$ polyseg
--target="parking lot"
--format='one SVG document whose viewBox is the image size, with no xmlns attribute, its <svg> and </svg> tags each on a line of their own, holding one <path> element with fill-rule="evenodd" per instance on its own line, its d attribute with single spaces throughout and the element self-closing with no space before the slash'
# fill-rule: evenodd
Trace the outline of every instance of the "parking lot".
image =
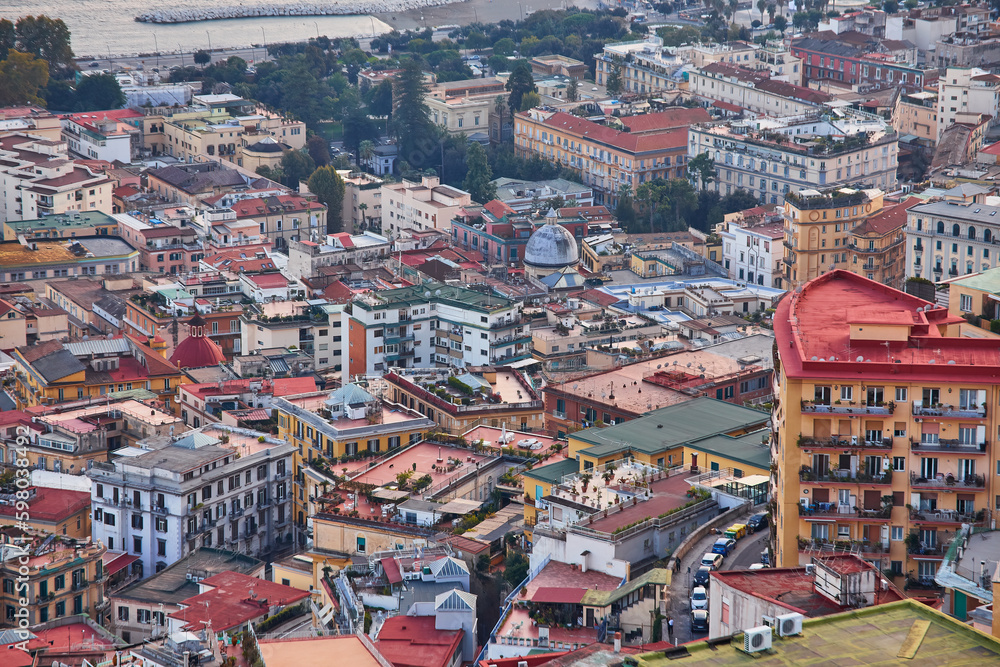
<svg viewBox="0 0 1000 667">
<path fill-rule="evenodd" d="M 674 635 L 669 639 L 682 643 L 707 637 L 707 633 L 692 634 L 690 624 L 690 597 L 693 579 L 704 554 L 710 551 L 719 535 L 712 534 L 702 539 L 681 561 L 680 570 L 675 573 L 670 589 L 670 599 L 667 615 L 674 619 Z M 748 535 L 738 541 L 735 550 L 726 558 L 720 570 L 746 570 L 753 564 L 760 562 L 760 555 L 766 546 L 768 529 L 764 528 L 756 533 Z M 667 639 L 665 627 L 663 639 Z"/>
</svg>

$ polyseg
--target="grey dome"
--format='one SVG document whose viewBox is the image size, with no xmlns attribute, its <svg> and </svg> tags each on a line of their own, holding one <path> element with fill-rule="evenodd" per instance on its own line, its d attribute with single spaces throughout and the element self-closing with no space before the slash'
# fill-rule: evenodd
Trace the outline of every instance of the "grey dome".
<svg viewBox="0 0 1000 667">
<path fill-rule="evenodd" d="M 549 222 L 538 229 L 533 233 L 526 244 L 523 261 L 528 266 L 544 269 L 557 269 L 568 266 L 576 266 L 579 261 L 579 253 L 576 241 L 571 233 L 565 228 L 560 225 Z"/>
</svg>

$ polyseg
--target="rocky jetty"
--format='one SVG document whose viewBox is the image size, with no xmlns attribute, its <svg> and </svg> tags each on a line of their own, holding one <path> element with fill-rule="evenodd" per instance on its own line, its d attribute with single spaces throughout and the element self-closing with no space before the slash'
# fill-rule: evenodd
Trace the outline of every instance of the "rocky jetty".
<svg viewBox="0 0 1000 667">
<path fill-rule="evenodd" d="M 286 17 L 364 15 L 392 12 L 403 12 L 409 10 L 448 4 L 461 0 L 354 0 L 356 1 L 327 5 L 308 4 L 264 5 L 253 6 L 233 5 L 201 10 L 162 10 L 145 13 L 135 17 L 138 22 L 167 24 L 243 18 L 266 17 Z"/>
</svg>

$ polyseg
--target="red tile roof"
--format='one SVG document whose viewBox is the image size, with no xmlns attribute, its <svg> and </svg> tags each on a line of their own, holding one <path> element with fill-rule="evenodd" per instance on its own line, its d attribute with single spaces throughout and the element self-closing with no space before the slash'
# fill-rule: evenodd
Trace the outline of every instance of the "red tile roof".
<svg viewBox="0 0 1000 667">
<path fill-rule="evenodd" d="M 309 592 L 231 571 L 227 571 L 202 580 L 201 584 L 212 589 L 183 601 L 184 608 L 168 616 L 184 623 L 184 630 L 198 631 L 206 627 L 203 622 L 210 622 L 214 631 L 219 632 L 236 627 L 268 614 L 272 607 L 281 608 L 299 601 L 309 596 Z"/>
<path fill-rule="evenodd" d="M 394 558 L 381 558 L 381 563 L 387 579 L 390 585 L 401 583 L 403 579 L 401 574 L 399 565 Z"/>
<path fill-rule="evenodd" d="M 286 213 L 324 209 L 323 205 L 317 202 L 310 201 L 299 195 L 282 195 L 272 197 L 249 199 L 237 201 L 230 208 L 236 212 L 238 219 L 251 218 L 261 215 L 265 216 L 273 214 Z M 272 210 L 278 202 L 282 205 Z"/>
<path fill-rule="evenodd" d="M 619 118 L 625 126 L 633 133 L 643 133 L 686 127 L 691 125 L 710 121 L 712 116 L 703 108 L 675 107 L 659 112 Z"/>
<path fill-rule="evenodd" d="M 493 215 L 498 218 L 502 218 L 506 216 L 515 214 L 515 212 L 509 205 L 499 200 L 495 199 L 485 204 L 484 208 Z"/>
<path fill-rule="evenodd" d="M 435 616 L 394 616 L 386 620 L 380 631 L 376 649 L 396 667 L 447 667 L 458 649 L 464 633 L 462 630 L 439 630 L 435 628 Z"/>
<path fill-rule="evenodd" d="M 107 575 L 112 575 L 120 571 L 126 567 L 139 560 L 139 556 L 125 553 L 117 553 L 106 551 L 102 556 L 103 566 Z"/>
<path fill-rule="evenodd" d="M 31 520 L 49 523 L 57 523 L 66 520 L 85 509 L 89 509 L 91 500 L 89 492 L 75 491 L 63 489 L 36 487 L 36 496 L 28 502 Z M 12 505 L 0 505 L 0 516 L 15 516 L 16 507 Z"/>
<path fill-rule="evenodd" d="M 270 289 L 287 287 L 289 283 L 287 279 L 280 273 L 266 273 L 247 276 L 249 280 L 262 289 Z"/>
<path fill-rule="evenodd" d="M 907 221 L 907 210 L 913 206 L 924 203 L 924 201 L 916 197 L 910 197 L 896 205 L 885 207 L 879 212 L 863 221 L 851 233 L 861 237 L 870 233 L 881 236 L 903 227 Z"/>
<path fill-rule="evenodd" d="M 563 112 L 556 112 L 542 122 L 545 126 L 591 141 L 604 144 L 630 153 L 687 148 L 687 127 L 652 133 L 640 133 L 624 132 Z"/>
</svg>

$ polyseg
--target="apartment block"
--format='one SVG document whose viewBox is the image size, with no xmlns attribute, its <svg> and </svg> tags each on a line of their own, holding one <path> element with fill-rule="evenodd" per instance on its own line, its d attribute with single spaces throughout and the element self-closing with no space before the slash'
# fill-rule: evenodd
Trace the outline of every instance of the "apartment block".
<svg viewBox="0 0 1000 667">
<path fill-rule="evenodd" d="M 0 138 L 16 133 L 23 134 L 29 134 L 44 140 L 57 141 L 61 140 L 61 125 L 59 117 L 38 106 L 28 105 L 24 106 L 0 108 Z"/>
<path fill-rule="evenodd" d="M 109 548 L 138 556 L 142 578 L 157 573 L 202 546 L 223 548 L 253 556 L 269 556 L 293 544 L 290 498 L 293 445 L 265 434 L 214 424 L 172 440 L 167 446 L 134 456 L 119 457 L 108 463 L 96 463 L 87 473 L 91 480 L 93 515 L 93 538 Z"/>
<path fill-rule="evenodd" d="M 937 143 L 940 137 L 938 115 L 938 93 L 924 90 L 912 93 L 899 95 L 893 117 L 893 126 L 900 135 L 912 135 L 932 145 Z"/>
<path fill-rule="evenodd" d="M 37 219 L 9 220 L 3 223 L 3 241 L 17 241 L 19 237 L 29 240 L 85 237 L 90 236 L 118 236 L 118 221 L 112 216 L 100 211 L 94 210 L 47 216 Z"/>
<path fill-rule="evenodd" d="M 605 44 L 603 52 L 595 55 L 595 81 L 600 85 L 606 84 L 608 76 L 619 67 L 624 91 L 632 93 L 650 93 L 677 89 L 678 81 L 673 75 L 685 62 L 670 50 L 663 47 L 663 39 L 657 36 L 650 36 L 645 40 Z"/>
<path fill-rule="evenodd" d="M 346 231 L 355 232 L 380 231 L 382 218 L 381 189 L 383 181 L 377 177 L 363 172 L 353 172 L 342 177 L 345 184 L 345 194 L 343 202 L 342 220 Z"/>
<path fill-rule="evenodd" d="M 537 108 L 515 115 L 514 139 L 516 153 L 525 157 L 537 155 L 551 162 L 568 166 L 581 172 L 583 184 L 593 188 L 595 203 L 610 205 L 617 203 L 619 191 L 624 185 L 635 189 L 643 182 L 656 179 L 683 178 L 686 173 L 688 126 L 710 120 L 705 109 L 672 108 L 664 112 L 621 118 L 622 130 L 558 111 Z"/>
<path fill-rule="evenodd" d="M 1000 76 L 978 67 L 961 68 L 949 67 L 938 81 L 938 118 L 937 138 L 940 140 L 945 129 L 958 122 L 974 122 L 982 113 L 991 116 L 990 128 L 1000 122 L 997 111 L 1000 106 Z"/>
<path fill-rule="evenodd" d="M 772 79 L 768 71 L 717 61 L 699 69 L 690 69 L 688 90 L 693 95 L 706 99 L 733 105 L 751 112 L 771 116 L 794 116 L 813 112 L 821 105 L 833 99 L 829 94 L 776 79 Z"/>
<path fill-rule="evenodd" d="M 198 271 L 200 260 L 205 256 L 204 245 L 193 227 L 177 227 L 166 224 L 150 224 L 127 214 L 116 214 L 115 218 L 118 223 L 120 236 L 129 238 L 139 251 L 140 270 L 160 273 L 185 274 Z"/>
<path fill-rule="evenodd" d="M 783 204 L 787 193 L 864 183 L 887 192 L 895 189 L 898 145 L 896 133 L 880 116 L 843 107 L 833 117 L 825 111 L 821 114 L 784 118 L 759 118 L 752 121 L 726 121 L 692 125 L 688 131 L 688 159 L 704 153 L 714 160 L 716 179 L 707 186 L 725 195 L 742 188 L 754 194 L 762 203 Z"/>
<path fill-rule="evenodd" d="M 504 83 L 494 78 L 485 78 L 437 83 L 431 86 L 425 99 L 431 120 L 437 125 L 451 134 L 465 133 L 488 132 L 490 116 L 494 111 L 497 96 L 506 94 Z"/>
<path fill-rule="evenodd" d="M 908 209 L 920 203 L 919 198 L 911 197 L 900 203 L 884 205 L 881 211 L 867 218 L 851 230 L 847 241 L 851 254 L 848 270 L 896 289 L 902 289 L 907 276 L 906 267 L 906 236 L 905 231 Z"/>
<path fill-rule="evenodd" d="M 382 234 L 393 234 L 397 237 L 406 231 L 442 230 L 449 233 L 451 220 L 463 206 L 467 206 L 473 204 L 470 193 L 448 186 L 441 185 L 439 177 L 424 176 L 419 183 L 403 180 L 399 183 L 383 184 L 381 188 L 382 210 Z"/>
<path fill-rule="evenodd" d="M 75 156 L 88 159 L 130 164 L 143 145 L 141 132 L 135 125 L 135 119 L 143 118 L 143 114 L 130 108 L 116 110 L 108 110 L 71 114 L 62 119 L 62 140 L 66 142 L 71 153 Z"/>
<path fill-rule="evenodd" d="M 908 210 L 906 229 L 906 272 L 908 276 L 920 277 L 937 282 L 941 280 L 976 273 L 997 267 L 997 249 L 994 242 L 1000 232 L 1000 207 L 983 204 L 988 190 L 967 182 L 947 191 L 942 199 L 913 206 Z"/>
<path fill-rule="evenodd" d="M 787 194 L 784 206 L 785 233 L 784 238 L 784 273 L 787 286 L 798 286 L 835 268 L 847 268 L 853 256 L 853 249 L 849 247 L 851 231 L 868 217 L 882 210 L 884 193 L 878 189 L 858 190 L 850 188 L 841 188 L 823 192 L 808 190 Z"/>
<path fill-rule="evenodd" d="M 530 356 L 530 325 L 521 320 L 521 303 L 481 292 L 434 282 L 409 287 L 364 294 L 352 301 L 350 312 L 344 315 L 347 332 L 342 355 L 351 361 L 344 367 L 346 383 L 352 376 L 380 374 L 392 367 L 407 368 L 486 366 L 513 362 Z"/>
<path fill-rule="evenodd" d="M 298 349 L 312 357 L 315 370 L 339 370 L 348 368 L 343 359 L 349 356 L 353 359 L 353 351 L 350 356 L 344 349 L 347 341 L 341 317 L 343 306 L 330 304 L 319 304 L 302 301 L 272 301 L 265 303 L 257 303 L 247 306 L 240 316 L 240 350 L 248 354 L 263 350 L 279 348 Z"/>
<path fill-rule="evenodd" d="M 782 288 L 785 280 L 782 260 L 784 253 L 783 243 L 784 233 L 783 222 L 762 216 L 725 223 L 725 229 L 719 233 L 723 244 L 723 263 L 731 278 L 769 287 Z"/>
<path fill-rule="evenodd" d="M 896 87 L 906 92 L 917 92 L 936 77 L 936 71 L 926 70 L 916 65 L 916 50 L 912 44 L 897 40 L 880 40 L 855 33 L 828 36 L 822 32 L 792 40 L 791 51 L 794 56 L 801 59 L 805 83 L 816 80 L 829 80 L 857 86 L 862 92 L 890 87 Z"/>
<path fill-rule="evenodd" d="M 850 272 L 835 270 L 807 283 L 779 303 L 775 319 L 776 356 L 772 454 L 775 470 L 776 567 L 792 567 L 808 562 L 814 552 L 853 551 L 881 563 L 881 569 L 909 588 L 909 594 L 934 595 L 934 579 L 951 541 L 963 524 L 988 525 L 996 494 L 993 434 L 997 432 L 998 364 L 992 356 L 996 341 L 960 336 L 963 319 L 950 315 L 948 310 Z"/>
</svg>

